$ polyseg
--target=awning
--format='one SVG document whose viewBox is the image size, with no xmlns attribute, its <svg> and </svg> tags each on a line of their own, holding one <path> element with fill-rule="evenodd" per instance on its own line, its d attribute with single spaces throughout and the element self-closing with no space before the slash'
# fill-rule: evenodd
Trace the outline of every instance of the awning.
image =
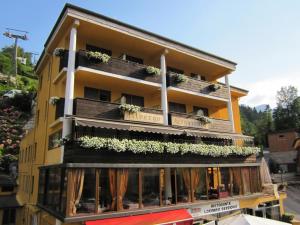
<svg viewBox="0 0 300 225">
<path fill-rule="evenodd" d="M 241 139 L 247 141 L 252 141 L 253 139 L 253 137 L 240 134 L 228 133 L 213 132 L 207 131 L 194 130 L 190 129 L 183 130 L 187 136 L 205 137 L 213 138 L 226 139 Z"/>
<path fill-rule="evenodd" d="M 101 120 L 96 120 L 79 118 L 75 118 L 75 126 L 83 126 L 101 128 L 112 129 L 132 131 L 143 132 L 158 133 L 167 134 L 180 135 L 184 132 L 183 131 L 170 127 L 166 127 L 158 125 L 137 124 L 130 122 L 132 123 L 120 122 Z"/>
<path fill-rule="evenodd" d="M 88 221 L 84 224 L 89 225 L 192 225 L 193 223 L 193 219 L 192 217 L 187 210 L 183 209 L 179 209 L 181 210 L 174 210 L 165 212 L 153 213 L 143 214 L 145 215 L 130 216 L 118 218 L 114 218 L 92 221 Z"/>
</svg>

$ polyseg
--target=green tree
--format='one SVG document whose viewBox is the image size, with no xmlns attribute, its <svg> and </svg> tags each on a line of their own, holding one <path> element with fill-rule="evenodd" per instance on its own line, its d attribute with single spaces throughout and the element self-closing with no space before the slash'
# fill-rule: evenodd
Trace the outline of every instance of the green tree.
<svg viewBox="0 0 300 225">
<path fill-rule="evenodd" d="M 13 69 L 12 64 L 13 66 L 11 58 L 5 54 L 1 52 L 0 55 L 0 72 L 4 74 L 8 74 L 12 72 L 12 67 Z"/>
<path fill-rule="evenodd" d="M 300 111 L 300 101 L 298 95 L 297 97 L 297 92 L 298 92 L 297 88 L 292 86 L 287 86 L 289 87 L 282 87 L 277 93 L 277 106 L 273 113 L 275 130 L 280 131 L 278 130 L 295 129 L 300 128 L 300 117 L 299 119 Z"/>
</svg>

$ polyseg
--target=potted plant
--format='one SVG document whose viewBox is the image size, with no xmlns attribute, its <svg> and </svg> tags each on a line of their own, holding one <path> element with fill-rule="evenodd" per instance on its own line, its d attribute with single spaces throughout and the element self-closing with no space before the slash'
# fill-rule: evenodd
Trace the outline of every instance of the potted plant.
<svg viewBox="0 0 300 225">
<path fill-rule="evenodd" d="M 107 54 L 95 51 L 96 52 L 92 51 L 87 51 L 86 54 L 86 56 L 88 59 L 89 60 L 96 63 L 108 63 L 108 61 L 109 61 L 111 57 L 108 55 Z"/>
<path fill-rule="evenodd" d="M 221 85 L 216 83 L 209 85 L 209 89 L 212 91 L 216 91 L 221 88 Z"/>
<path fill-rule="evenodd" d="M 50 96 L 49 102 L 50 104 L 55 105 L 57 104 L 60 99 L 58 96 L 52 96 L 51 98 Z"/>
<path fill-rule="evenodd" d="M 125 112 L 132 113 L 136 113 L 140 111 L 141 109 L 141 107 L 139 106 L 128 104 L 121 104 L 119 107 L 119 109 L 123 115 Z"/>
<path fill-rule="evenodd" d="M 196 115 L 196 119 L 202 123 L 202 124 L 207 125 L 205 124 L 210 124 L 212 121 L 209 117 L 205 116 L 203 110 L 202 111 L 201 109 L 197 111 Z"/>
<path fill-rule="evenodd" d="M 146 72 L 151 75 L 159 76 L 161 71 L 159 70 L 161 69 L 152 66 L 148 66 L 146 69 Z"/>
<path fill-rule="evenodd" d="M 178 83 L 183 83 L 187 82 L 188 79 L 187 78 L 184 74 L 175 74 L 174 79 L 175 82 Z"/>
<path fill-rule="evenodd" d="M 53 54 L 58 57 L 63 57 L 66 51 L 65 49 L 61 48 L 57 48 L 55 49 Z"/>
</svg>

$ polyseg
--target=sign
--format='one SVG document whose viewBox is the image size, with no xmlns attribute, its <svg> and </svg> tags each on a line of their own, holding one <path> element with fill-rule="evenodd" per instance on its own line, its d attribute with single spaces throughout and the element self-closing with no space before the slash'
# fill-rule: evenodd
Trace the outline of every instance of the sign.
<svg viewBox="0 0 300 225">
<path fill-rule="evenodd" d="M 163 124 L 163 115 L 161 114 L 148 113 L 144 112 L 139 112 L 133 113 L 125 112 L 124 115 L 124 120 L 136 121 L 143 122 L 154 123 L 159 124 Z"/>
<path fill-rule="evenodd" d="M 205 205 L 197 206 L 194 207 L 189 209 L 190 214 L 194 217 L 198 217 L 206 215 L 220 213 L 235 210 L 240 208 L 239 203 L 239 201 L 235 200 L 233 201 L 229 201 L 213 203 Z"/>
<path fill-rule="evenodd" d="M 198 120 L 193 118 L 186 118 L 172 115 L 171 117 L 171 121 L 172 125 L 188 127 L 203 128 L 207 128 L 207 126 L 208 125 L 204 124 Z"/>
</svg>

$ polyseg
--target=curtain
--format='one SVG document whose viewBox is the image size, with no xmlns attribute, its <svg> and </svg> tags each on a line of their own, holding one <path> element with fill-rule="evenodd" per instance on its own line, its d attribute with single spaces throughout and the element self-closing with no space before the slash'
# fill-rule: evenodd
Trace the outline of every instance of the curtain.
<svg viewBox="0 0 300 225">
<path fill-rule="evenodd" d="M 187 190 L 188 194 L 188 200 L 190 203 L 191 199 L 191 185 L 190 174 L 190 170 L 187 168 L 183 169 L 182 170 L 182 174 L 185 186 Z"/>
<path fill-rule="evenodd" d="M 272 184 L 272 181 L 269 169 L 267 164 L 264 158 L 264 156 L 261 161 L 260 169 L 261 183 L 264 184 Z"/>
<path fill-rule="evenodd" d="M 68 175 L 68 186 L 67 203 L 68 201 L 67 208 L 67 215 L 70 216 L 75 215 L 77 210 L 76 205 L 79 203 L 81 196 L 83 188 L 84 178 L 84 169 L 69 169 L 67 173 Z"/>
<path fill-rule="evenodd" d="M 241 172 L 243 181 L 243 194 L 251 193 L 251 188 L 252 184 L 250 182 L 250 168 L 248 167 L 244 167 L 246 168 L 241 168 Z"/>
<path fill-rule="evenodd" d="M 117 173 L 117 169 L 109 169 L 108 173 L 109 179 L 109 186 L 112 199 L 111 206 L 111 210 L 115 210 L 116 206 L 116 181 Z"/>
<path fill-rule="evenodd" d="M 259 171 L 258 171 L 257 167 L 251 167 L 250 169 L 251 185 L 252 183 L 251 188 L 251 193 L 261 192 L 259 191 L 261 191 L 261 187 L 259 175 Z"/>
<path fill-rule="evenodd" d="M 120 181 L 118 189 L 118 203 L 117 210 L 123 210 L 123 198 L 127 190 L 128 178 L 128 169 L 119 169 L 119 177 Z"/>
<path fill-rule="evenodd" d="M 240 169 L 241 168 L 235 167 L 234 168 L 230 168 L 232 172 L 233 182 L 233 192 L 238 192 L 239 196 L 242 192 L 242 183 Z"/>
<path fill-rule="evenodd" d="M 196 200 L 195 199 L 195 195 L 196 189 L 199 185 L 200 181 L 200 169 L 198 168 L 193 168 L 191 169 L 192 181 L 192 190 L 194 193 L 192 201 Z"/>
</svg>

